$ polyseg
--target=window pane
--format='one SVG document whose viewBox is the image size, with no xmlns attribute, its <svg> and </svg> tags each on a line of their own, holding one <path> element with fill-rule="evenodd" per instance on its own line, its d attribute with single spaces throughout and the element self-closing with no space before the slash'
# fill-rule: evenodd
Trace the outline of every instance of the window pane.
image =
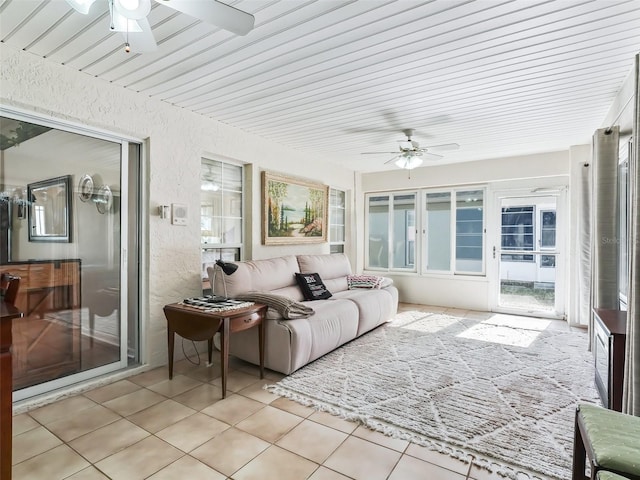
<svg viewBox="0 0 640 480">
<path fill-rule="evenodd" d="M 456 193 L 456 271 L 463 272 L 482 272 L 483 268 L 483 191 L 478 190 L 474 191 L 460 191 Z"/>
<path fill-rule="evenodd" d="M 374 197 L 369 197 L 369 211 L 368 215 L 369 235 L 368 241 L 369 253 L 368 266 L 375 268 L 388 268 L 388 239 L 389 217 L 389 196 L 376 196 Z"/>
<path fill-rule="evenodd" d="M 394 196 L 393 205 L 394 212 L 393 221 L 393 268 L 413 268 L 415 261 L 415 194 L 409 195 L 398 195 Z"/>
<path fill-rule="evenodd" d="M 556 242 L 556 234 L 555 229 L 551 230 L 545 230 L 543 229 L 541 233 L 541 246 L 544 247 L 554 247 Z"/>
<path fill-rule="evenodd" d="M 330 235 L 332 240 L 337 241 L 344 241 L 345 234 L 344 233 L 344 226 L 338 225 L 333 225 L 329 228 L 331 228 Z"/>
<path fill-rule="evenodd" d="M 619 293 L 626 299 L 628 292 L 628 287 L 629 277 L 628 272 L 629 266 L 628 243 L 628 224 L 630 200 L 629 174 L 628 151 L 623 151 L 621 157 L 626 158 L 619 166 L 619 239 Z"/>
<path fill-rule="evenodd" d="M 344 253 L 344 245 L 336 244 L 332 245 L 330 245 L 330 253 Z"/>
<path fill-rule="evenodd" d="M 543 268 L 552 268 L 556 266 L 556 256 L 554 255 L 541 255 L 541 262 L 540 266 Z"/>
<path fill-rule="evenodd" d="M 444 193 L 431 193 L 426 195 L 426 250 L 427 270 L 435 270 L 446 271 L 450 270 L 451 260 L 451 192 Z"/>
<path fill-rule="evenodd" d="M 522 207 L 502 207 L 501 246 L 502 250 L 534 250 L 534 228 L 533 224 L 534 206 L 526 206 Z M 504 261 L 534 261 L 533 256 L 527 255 L 502 255 L 501 259 Z"/>
<path fill-rule="evenodd" d="M 201 244 L 206 245 L 219 245 L 227 243 L 236 244 L 242 243 L 242 167 L 213 160 L 203 159 L 201 169 Z"/>
<path fill-rule="evenodd" d="M 345 223 L 344 206 L 345 192 L 331 188 L 329 191 L 329 222 L 330 226 L 329 233 L 329 243 L 344 242 L 345 234 Z"/>
<path fill-rule="evenodd" d="M 555 247 L 556 241 L 556 211 L 542 211 L 541 214 L 541 233 L 540 244 L 542 248 L 551 248 Z"/>
<path fill-rule="evenodd" d="M 222 219 L 219 217 L 209 218 L 201 217 L 201 226 L 202 244 L 222 244 L 223 238 Z"/>
<path fill-rule="evenodd" d="M 345 192 L 340 190 L 332 189 L 330 191 L 330 203 L 332 207 L 338 207 L 344 209 L 345 207 Z"/>
<path fill-rule="evenodd" d="M 242 192 L 223 192 L 224 205 L 223 214 L 225 216 L 235 217 L 240 218 L 242 215 Z"/>
<path fill-rule="evenodd" d="M 329 222 L 330 223 L 329 238 L 330 243 L 336 242 L 341 243 L 345 241 L 345 193 L 346 192 L 334 189 L 330 189 L 330 199 Z"/>
<path fill-rule="evenodd" d="M 344 225 L 345 221 L 344 209 L 338 208 L 336 208 L 331 210 L 332 214 L 331 223 L 334 225 Z"/>
<path fill-rule="evenodd" d="M 240 243 L 242 239 L 241 230 L 242 232 L 242 223 L 241 219 L 236 219 L 226 218 L 223 222 L 224 227 L 223 238 L 223 243 L 227 244 L 231 244 Z"/>
<path fill-rule="evenodd" d="M 223 177 L 222 182 L 222 189 L 225 191 L 234 191 L 238 192 L 242 191 L 242 167 L 224 163 L 226 164 L 222 164 Z"/>
</svg>

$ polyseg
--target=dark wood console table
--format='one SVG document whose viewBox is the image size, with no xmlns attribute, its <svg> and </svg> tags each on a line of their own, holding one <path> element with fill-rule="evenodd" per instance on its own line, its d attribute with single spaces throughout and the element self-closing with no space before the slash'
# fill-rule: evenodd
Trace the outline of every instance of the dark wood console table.
<svg viewBox="0 0 640 480">
<path fill-rule="evenodd" d="M 175 333 L 184 338 L 195 341 L 208 341 L 208 359 L 211 364 L 212 357 L 213 337 L 219 331 L 221 335 L 222 397 L 226 398 L 226 385 L 228 369 L 229 339 L 230 334 L 254 327 L 259 325 L 259 340 L 260 378 L 264 378 L 264 336 L 265 325 L 263 321 L 268 307 L 262 304 L 255 304 L 248 307 L 218 312 L 209 312 L 185 305 L 177 303 L 164 306 L 164 311 L 167 321 L 168 343 L 168 355 L 169 379 L 173 378 L 173 365 Z"/>
<path fill-rule="evenodd" d="M 11 480 L 12 458 L 12 392 L 13 388 L 12 381 L 13 374 L 12 369 L 12 358 L 11 354 L 12 338 L 12 320 L 23 316 L 22 312 L 13 305 L 8 303 L 3 300 L 0 304 L 0 426 L 0 478 L 8 480 Z"/>
<path fill-rule="evenodd" d="M 604 406 L 610 409 L 618 411 L 622 411 L 622 395 L 625 358 L 626 326 L 627 311 L 600 309 L 593 309 L 594 317 L 593 349 L 595 364 L 595 383 Z"/>
</svg>

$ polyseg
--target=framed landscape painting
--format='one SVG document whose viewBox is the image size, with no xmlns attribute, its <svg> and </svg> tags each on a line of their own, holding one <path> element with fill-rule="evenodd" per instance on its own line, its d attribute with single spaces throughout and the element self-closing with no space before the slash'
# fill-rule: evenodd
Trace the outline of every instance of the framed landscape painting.
<svg viewBox="0 0 640 480">
<path fill-rule="evenodd" d="M 264 245 L 311 243 L 321 243 L 327 240 L 328 186 L 308 181 L 283 176 L 263 171 L 262 176 L 263 218 L 262 239 Z"/>
</svg>

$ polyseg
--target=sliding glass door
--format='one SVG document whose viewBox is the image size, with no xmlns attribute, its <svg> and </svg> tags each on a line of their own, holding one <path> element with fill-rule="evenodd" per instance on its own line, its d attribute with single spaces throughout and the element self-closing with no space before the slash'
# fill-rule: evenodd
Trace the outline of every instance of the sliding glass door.
<svg viewBox="0 0 640 480">
<path fill-rule="evenodd" d="M 18 400 L 125 367 L 138 360 L 138 315 L 132 305 L 137 305 L 137 273 L 129 271 L 130 263 L 135 269 L 137 254 L 137 200 L 135 195 L 141 145 L 116 138 L 77 132 L 72 128 L 4 112 L 0 120 L 2 160 L 1 201 L 4 220 L 0 229 L 1 271 L 21 277 L 17 306 L 25 315 L 13 322 L 13 370 L 14 400 Z"/>
</svg>

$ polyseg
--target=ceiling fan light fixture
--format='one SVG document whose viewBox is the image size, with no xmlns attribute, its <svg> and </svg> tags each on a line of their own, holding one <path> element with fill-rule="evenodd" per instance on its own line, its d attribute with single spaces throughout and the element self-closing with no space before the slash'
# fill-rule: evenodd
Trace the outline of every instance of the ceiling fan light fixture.
<svg viewBox="0 0 640 480">
<path fill-rule="evenodd" d="M 397 167 L 404 169 L 410 170 L 418 167 L 423 164 L 423 159 L 418 156 L 414 155 L 402 155 L 397 159 L 395 163 Z"/>
<path fill-rule="evenodd" d="M 91 6 L 97 0 L 66 0 L 69 5 L 77 11 L 82 14 L 88 14 Z"/>
<path fill-rule="evenodd" d="M 114 6 L 116 11 L 121 15 L 132 20 L 138 20 L 144 18 L 149 14 L 151 7 L 150 0 L 114 0 Z"/>
</svg>

